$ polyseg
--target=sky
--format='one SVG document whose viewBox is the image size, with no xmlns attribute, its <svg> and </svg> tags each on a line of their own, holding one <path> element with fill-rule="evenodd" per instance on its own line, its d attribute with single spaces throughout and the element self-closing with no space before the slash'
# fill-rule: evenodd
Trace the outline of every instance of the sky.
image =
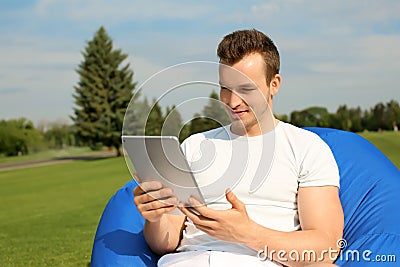
<svg viewBox="0 0 400 267">
<path fill-rule="evenodd" d="M 332 113 L 341 105 L 368 109 L 379 102 L 386 103 L 393 99 L 400 101 L 400 1 L 394 0 L 366 1 L 319 0 L 221 1 L 189 1 L 81 0 L 1 0 L 0 5 L 0 119 L 25 117 L 34 122 L 69 120 L 69 116 L 73 114 L 74 100 L 72 96 L 79 77 L 76 72 L 77 66 L 83 59 L 82 52 L 100 26 L 104 26 L 116 47 L 128 55 L 127 61 L 134 72 L 134 80 L 148 98 L 159 97 L 161 92 L 145 82 L 155 74 L 177 64 L 193 61 L 206 61 L 217 62 L 216 47 L 223 36 L 235 30 L 256 28 L 270 36 L 277 46 L 281 56 L 282 85 L 279 93 L 274 99 L 274 113 L 283 114 L 313 106 L 324 106 Z M 196 68 L 191 68 L 186 75 L 194 81 L 198 78 Z M 170 75 L 166 75 L 172 80 L 181 74 Z M 163 83 L 161 78 L 155 82 Z"/>
</svg>

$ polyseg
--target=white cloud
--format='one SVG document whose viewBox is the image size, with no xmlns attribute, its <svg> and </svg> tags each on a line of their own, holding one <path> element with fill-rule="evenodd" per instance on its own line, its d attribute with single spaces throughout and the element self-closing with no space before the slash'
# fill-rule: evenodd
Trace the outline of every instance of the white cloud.
<svg viewBox="0 0 400 267">
<path fill-rule="evenodd" d="M 309 42 L 300 41 L 296 42 L 289 42 L 291 45 L 284 45 L 290 54 L 302 54 L 303 59 L 309 58 L 306 64 L 310 70 L 320 73 L 345 74 L 357 74 L 370 78 L 379 73 L 397 73 L 400 69 L 400 52 L 398 48 L 400 45 L 400 35 L 375 35 L 361 37 L 347 38 L 342 39 L 340 43 L 336 42 L 332 39 L 309 40 Z"/>
<path fill-rule="evenodd" d="M 296 34 L 302 34 L 306 35 L 313 34 L 344 36 L 345 35 L 357 35 L 379 31 L 385 28 L 394 27 L 392 22 L 398 23 L 400 11 L 400 2 L 396 0 L 376 1 L 358 1 L 334 0 L 323 1 L 315 0 L 299 1 L 295 0 L 291 1 L 285 1 L 272 0 L 251 6 L 251 12 L 241 14 L 246 21 L 256 21 L 271 32 L 282 32 L 287 33 L 292 31 Z"/>
<path fill-rule="evenodd" d="M 1 83 L 0 92 L 3 91 L 0 101 L 0 113 L 3 118 L 10 118 L 23 116 L 35 121 L 44 118 L 52 119 L 61 117 L 66 118 L 71 110 L 73 86 L 77 80 L 77 75 L 74 69 L 81 60 L 79 50 L 71 44 L 66 46 L 67 41 L 64 40 L 59 43 L 52 39 L 42 38 L 37 37 L 12 35 L 8 34 L 7 41 L 0 43 L 0 59 L 1 57 L 0 72 L 2 75 L 0 78 Z M 4 90 L 9 93 L 4 95 Z"/>
<path fill-rule="evenodd" d="M 279 13 L 280 9 L 279 1 L 271 1 L 263 3 L 262 3 L 258 5 L 254 5 L 251 7 L 251 11 L 256 15 L 260 16 L 271 17 L 271 15 L 275 13 Z"/>
<path fill-rule="evenodd" d="M 383 22 L 399 18 L 400 6 L 400 2 L 396 0 L 376 1 L 347 1 L 343 0 L 339 1 L 326 1 L 322 2 L 314 0 L 314 3 L 309 5 L 312 14 L 318 16 L 318 19 L 322 19 L 334 21 L 351 21 L 359 24 L 368 25 L 379 22 Z"/>
<path fill-rule="evenodd" d="M 42 38 L 28 37 L 21 38 L 17 37 L 13 39 L 10 36 L 8 42 L 2 42 L 0 45 L 0 55 L 1 61 L 0 70 L 3 75 L 2 80 L 2 87 L 8 87 L 29 88 L 39 90 L 46 90 L 46 84 L 53 87 L 65 86 L 65 82 L 71 82 L 72 74 L 75 67 L 81 60 L 79 52 L 76 48 L 70 47 L 64 50 L 60 49 L 56 42 Z"/>
<path fill-rule="evenodd" d="M 352 101 L 354 107 L 358 103 L 367 105 L 390 99 L 400 99 L 400 91 L 395 88 L 400 82 L 398 74 L 400 67 L 400 36 L 398 28 L 400 9 L 400 1 L 332 1 L 300 0 L 280 1 L 276 0 L 233 3 L 227 7 L 227 2 L 169 1 L 141 1 L 121 0 L 117 1 L 95 0 L 39 0 L 33 9 L 26 8 L 9 12 L 0 9 L 0 15 L 8 20 L 15 19 L 8 24 L 0 27 L 3 31 L 0 44 L 0 89 L 4 93 L 0 99 L 0 108 L 2 116 L 18 105 L 27 112 L 18 114 L 30 114 L 46 108 L 39 116 L 57 116 L 71 112 L 73 86 L 79 80 L 74 70 L 82 59 L 80 53 L 84 48 L 86 40 L 92 38 L 94 30 L 100 25 L 105 25 L 116 46 L 129 55 L 129 61 L 135 73 L 134 78 L 138 85 L 163 68 L 190 60 L 216 60 L 215 49 L 223 34 L 238 28 L 258 28 L 271 35 L 281 51 L 284 80 L 282 91 L 277 98 L 277 109 L 287 113 L 296 108 L 319 104 L 334 109 L 341 103 Z M 176 18 L 188 21 L 186 25 L 162 24 Z M 157 24 L 142 31 L 137 25 L 152 25 Z"/>
<path fill-rule="evenodd" d="M 194 0 L 188 4 L 180 1 L 164 1 L 160 0 L 152 1 L 143 1 L 119 0 L 115 1 L 99 0 L 87 0 L 83 1 L 77 0 L 39 0 L 35 8 L 36 14 L 43 17 L 52 16 L 56 14 L 64 16 L 72 20 L 76 20 L 85 21 L 94 19 L 99 20 L 117 21 L 132 20 L 163 19 L 189 19 L 198 18 L 207 14 L 212 8 L 212 6 L 208 6 Z"/>
</svg>

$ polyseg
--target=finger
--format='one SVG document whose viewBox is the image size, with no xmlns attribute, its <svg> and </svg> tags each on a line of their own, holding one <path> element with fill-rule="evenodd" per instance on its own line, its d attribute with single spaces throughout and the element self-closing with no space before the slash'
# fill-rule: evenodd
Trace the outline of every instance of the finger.
<svg viewBox="0 0 400 267">
<path fill-rule="evenodd" d="M 136 171 L 133 175 L 133 178 L 139 183 L 141 183 L 141 180 L 137 172 Z"/>
<path fill-rule="evenodd" d="M 204 202 L 199 200 L 197 197 L 191 196 L 190 195 L 189 201 L 192 201 L 191 205 L 194 206 L 204 206 L 205 204 Z"/>
<path fill-rule="evenodd" d="M 139 211 L 143 212 L 153 210 L 160 209 L 173 206 L 177 206 L 174 204 L 177 203 L 177 199 L 174 197 L 173 197 L 161 201 L 157 200 L 145 203 L 138 204 L 137 207 Z"/>
<path fill-rule="evenodd" d="M 246 211 L 244 203 L 238 199 L 236 195 L 229 189 L 227 189 L 225 195 L 226 193 L 226 197 L 227 201 L 231 203 L 232 207 L 240 211 Z"/>
<path fill-rule="evenodd" d="M 137 186 L 133 189 L 133 194 L 135 197 L 143 194 L 144 193 L 145 193 L 139 185 Z"/>
<path fill-rule="evenodd" d="M 162 188 L 163 188 L 163 186 L 161 182 L 157 181 L 148 181 L 144 182 L 139 184 L 139 185 L 142 189 L 142 190 L 146 192 L 158 190 Z"/>
<path fill-rule="evenodd" d="M 188 201 L 189 201 L 189 204 L 197 210 L 202 216 L 215 220 L 217 220 L 218 216 L 218 211 L 215 210 L 207 207 L 205 204 L 199 201 L 195 198 L 194 197 L 190 197 Z"/>
<path fill-rule="evenodd" d="M 162 188 L 162 184 L 160 182 L 156 181 L 148 181 L 146 182 L 140 183 L 134 190 L 133 192 L 135 196 L 141 195 L 147 192 L 152 191 L 158 190 Z"/>
<path fill-rule="evenodd" d="M 162 188 L 162 189 L 141 194 L 142 195 L 135 196 L 134 200 L 135 204 L 144 204 L 144 203 L 156 200 L 161 200 L 175 196 L 173 194 L 173 190 L 169 188 Z"/>
<path fill-rule="evenodd" d="M 199 218 L 202 215 L 197 215 L 194 213 L 188 210 L 187 208 L 183 207 L 183 205 L 179 204 L 178 207 L 183 214 L 187 216 L 187 218 L 191 220 L 193 222 L 198 222 Z"/>
<path fill-rule="evenodd" d="M 200 230 L 212 236 L 216 235 L 215 234 L 215 230 L 212 228 L 206 226 L 198 225 L 195 224 L 195 227 Z"/>
<path fill-rule="evenodd" d="M 161 208 L 154 210 L 150 210 L 142 212 L 141 213 L 143 217 L 147 219 L 150 218 L 158 217 L 168 212 L 172 211 L 177 207 L 175 206 L 171 206 L 167 207 Z"/>
<path fill-rule="evenodd" d="M 203 225 L 201 226 L 212 228 L 213 224 L 217 223 L 216 222 L 215 220 L 205 217 L 201 215 L 198 215 L 192 212 L 181 204 L 177 207 L 196 225 Z"/>
</svg>

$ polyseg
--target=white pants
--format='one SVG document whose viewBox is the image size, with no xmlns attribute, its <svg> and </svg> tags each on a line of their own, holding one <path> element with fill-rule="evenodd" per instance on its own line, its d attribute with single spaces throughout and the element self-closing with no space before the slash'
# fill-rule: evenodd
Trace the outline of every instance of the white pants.
<svg viewBox="0 0 400 267">
<path fill-rule="evenodd" d="M 226 252 L 216 251 L 188 251 L 186 252 L 182 252 L 167 254 L 160 258 L 158 262 L 158 267 L 216 267 L 227 266 L 234 267 L 251 266 L 270 267 L 283 266 L 278 263 L 275 263 L 268 260 L 263 261 L 256 257 L 248 255 L 243 255 Z"/>
</svg>

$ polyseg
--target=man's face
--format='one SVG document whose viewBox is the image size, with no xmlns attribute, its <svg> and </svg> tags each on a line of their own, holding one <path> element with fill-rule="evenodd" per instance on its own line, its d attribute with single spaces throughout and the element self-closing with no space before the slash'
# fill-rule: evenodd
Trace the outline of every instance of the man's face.
<svg viewBox="0 0 400 267">
<path fill-rule="evenodd" d="M 250 136 L 254 135 L 258 135 L 262 133 L 264 129 L 268 128 L 267 124 L 273 122 L 272 113 L 270 109 L 271 99 L 270 89 L 266 82 L 265 69 L 266 67 L 262 56 L 258 53 L 254 53 L 244 57 L 242 60 L 230 66 L 221 64 L 219 69 L 220 83 L 220 99 L 226 106 L 228 112 L 232 119 L 232 132 L 244 132 L 239 129 L 245 129 L 245 133 Z"/>
</svg>

